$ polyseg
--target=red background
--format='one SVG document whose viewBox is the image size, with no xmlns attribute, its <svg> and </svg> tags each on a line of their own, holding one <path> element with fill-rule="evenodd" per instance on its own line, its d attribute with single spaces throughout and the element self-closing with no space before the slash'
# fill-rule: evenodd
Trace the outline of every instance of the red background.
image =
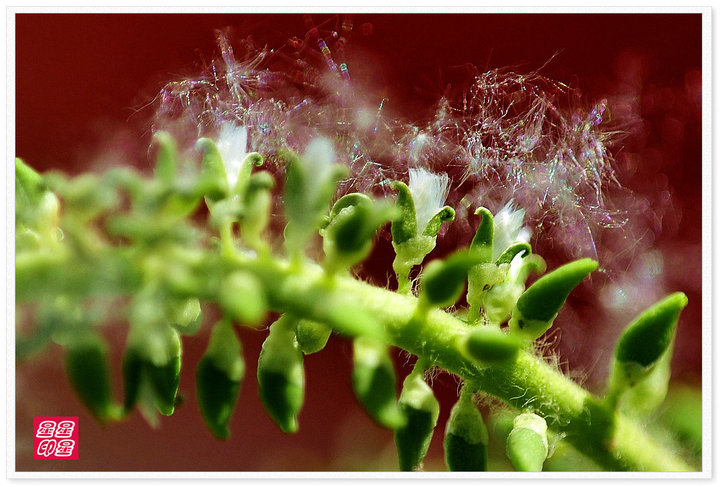
<svg viewBox="0 0 720 487">
<path fill-rule="evenodd" d="M 465 62 L 482 69 L 509 66 L 530 70 L 539 68 L 557 53 L 542 73 L 581 89 L 587 103 L 640 86 L 643 128 L 630 134 L 615 154 L 621 164 L 625 153 L 640 154 L 641 168 L 625 175 L 624 185 L 641 192 L 649 175 L 664 174 L 672 189 L 679 219 L 656 236 L 656 244 L 688 249 L 683 265 L 668 269 L 670 284 L 687 292 L 691 303 L 683 314 L 674 364 L 675 378 L 696 383 L 701 374 L 701 286 L 701 125 L 700 120 L 701 18 L 700 14 L 591 14 L 497 15 L 481 14 L 423 15 L 357 14 L 353 21 L 367 33 L 356 42 L 357 59 L 368 63 L 349 67 L 364 75 L 366 84 L 388 98 L 398 112 L 408 118 L 422 118 Z M 351 352 L 349 344 L 335 338 L 324 352 L 306 358 L 307 395 L 297 435 L 286 437 L 273 425 L 257 401 L 254 364 L 265 333 L 243 330 L 242 335 L 248 367 L 247 376 L 231 429 L 234 433 L 228 445 L 214 440 L 202 424 L 194 400 L 193 373 L 184 374 L 181 385 L 188 401 L 155 432 L 136 414 L 125 423 L 100 428 L 72 396 L 61 371 L 59 350 L 53 349 L 30 364 L 19 364 L 16 395 L 17 469 L 134 470 L 318 470 L 395 469 L 391 433 L 375 426 L 360 410 L 349 387 Z M 16 154 L 39 169 L 62 169 L 74 173 L 92 166 L 99 157 L 150 167 L 148 152 L 150 111 L 142 109 L 168 80 L 198 72 L 202 61 L 216 53 L 213 29 L 232 26 L 238 35 L 253 34 L 260 45 L 276 46 L 294 35 L 302 37 L 306 30 L 302 15 L 70 14 L 22 14 L 16 16 Z M 81 417 L 80 458 L 77 462 L 33 462 L 27 443 L 32 438 L 32 415 L 64 415 Z M 442 403 L 440 422 L 431 449 L 428 468 L 442 468 L 441 431 L 458 387 L 451 377 L 441 376 L 434 384 Z M 582 370 L 596 366 L 582 357 L 597 351 L 595 361 L 606 364 L 609 352 L 589 350 L 592 335 L 575 336 L 568 331 L 560 356 Z M 206 334 L 185 339 L 185 371 L 191 373 L 205 348 Z M 115 368 L 117 372 L 124 333 L 113 329 Z M 318 13 L 312 17 L 317 24 L 334 16 Z M 403 358 L 397 363 L 405 373 L 408 369 Z"/>
</svg>

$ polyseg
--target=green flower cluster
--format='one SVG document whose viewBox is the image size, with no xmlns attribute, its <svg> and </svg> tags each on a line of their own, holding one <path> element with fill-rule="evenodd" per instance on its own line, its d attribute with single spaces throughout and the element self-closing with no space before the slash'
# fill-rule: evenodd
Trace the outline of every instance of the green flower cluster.
<svg viewBox="0 0 720 487">
<path fill-rule="evenodd" d="M 99 421 L 113 421 L 132 413 L 136 405 L 151 424 L 175 411 L 182 363 L 182 336 L 198 333 L 206 306 L 216 305 L 223 316 L 212 328 L 206 351 L 195 372 L 198 407 L 212 435 L 226 440 L 246 368 L 235 325 L 260 326 L 271 311 L 281 315 L 269 328 L 257 365 L 259 395 L 269 415 L 286 434 L 297 431 L 305 390 L 303 356 L 323 350 L 333 332 L 353 341 L 352 386 L 359 403 L 378 424 L 393 431 L 401 470 L 420 470 L 438 421 L 440 406 L 425 376 L 435 366 L 458 376 L 464 385 L 444 430 L 445 461 L 450 470 L 486 470 L 490 434 L 473 396 L 481 391 L 506 401 L 514 413 L 513 426 L 506 440 L 507 456 L 517 470 L 540 471 L 555 442 L 567 443 L 608 469 L 691 469 L 657 438 L 645 434 L 632 418 L 653 413 L 665 397 L 677 317 L 688 301 L 681 292 L 669 296 L 633 320 L 618 340 L 606 398 L 598 398 L 570 381 L 534 355 L 533 342 L 549 330 L 571 291 L 599 266 L 591 259 L 577 260 L 553 270 L 526 286 L 529 276 L 546 272 L 545 260 L 532 252 L 520 212 L 509 205 L 495 215 L 485 208 L 476 210 L 482 218 L 470 247 L 425 264 L 416 280 L 410 277 L 435 246 L 442 225 L 455 219 L 454 209 L 444 205 L 445 184 L 438 175 L 417 169 L 410 184 L 394 181 L 395 198 L 377 199 L 358 193 L 346 194 L 330 205 L 346 169 L 333 163 L 331 142 L 316 139 L 303 155 L 281 153 L 287 172 L 282 189 L 285 224 L 283 249 L 276 249 L 267 229 L 276 180 L 268 171 L 253 171 L 264 163 L 260 155 L 230 148 L 226 140 L 243 140 L 240 127 L 225 127 L 219 140 L 199 139 L 202 163 L 199 169 L 183 165 L 171 136 L 156 134 L 157 165 L 151 178 L 125 168 L 69 179 L 58 173 L 40 175 L 16 159 L 16 304 L 36 306 L 34 332 L 17 336 L 18 360 L 54 342 L 64 347 L 67 376 L 80 399 Z M 351 269 L 369 256 L 377 230 L 388 223 L 391 227 L 398 291 L 373 287 L 353 277 Z M 116 404 L 110 387 L 108 353 L 100 328 L 120 302 L 129 327 L 122 363 L 124 398 Z M 398 395 L 391 347 L 399 347 L 419 358 Z M 319 237 L 324 257 L 317 263 L 307 256 Z M 208 208 L 207 226 L 197 228 L 201 207 Z M 466 289 L 467 310 L 454 308 Z M 535 400 L 520 401 L 517 390 L 530 392 Z M 637 452 L 631 441 L 643 441 L 647 451 Z"/>
</svg>

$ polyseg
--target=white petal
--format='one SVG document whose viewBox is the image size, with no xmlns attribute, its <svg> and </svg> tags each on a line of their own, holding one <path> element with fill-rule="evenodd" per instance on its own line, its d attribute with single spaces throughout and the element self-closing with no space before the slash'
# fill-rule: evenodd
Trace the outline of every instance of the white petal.
<svg viewBox="0 0 720 487">
<path fill-rule="evenodd" d="M 444 205 L 449 193 L 449 176 L 445 173 L 439 174 L 435 174 L 422 168 L 414 168 L 409 170 L 409 182 L 408 186 L 412 196 L 415 207 L 417 218 L 418 232 L 421 233 L 430 220 Z"/>
<path fill-rule="evenodd" d="M 248 136 L 246 127 L 237 126 L 233 123 L 229 122 L 223 125 L 216 143 L 218 149 L 222 157 L 230 189 L 235 187 L 243 161 L 247 154 L 247 142 Z"/>
</svg>

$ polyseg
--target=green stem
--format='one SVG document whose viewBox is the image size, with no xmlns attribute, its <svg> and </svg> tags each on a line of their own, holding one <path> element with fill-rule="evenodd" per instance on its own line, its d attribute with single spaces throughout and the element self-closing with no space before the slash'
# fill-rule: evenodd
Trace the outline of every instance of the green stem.
<svg viewBox="0 0 720 487">
<path fill-rule="evenodd" d="M 335 275 L 331 286 L 321 266 L 307 262 L 301 266 L 293 266 L 272 257 L 242 258 L 234 252 L 210 258 L 204 273 L 205 279 L 212 279 L 215 270 L 243 269 L 252 273 L 263 283 L 271 310 L 340 327 L 337 314 L 327 314 L 327 303 L 338 297 L 350 298 L 372 316 L 384 330 L 388 344 L 401 348 L 415 355 L 426 364 L 437 366 L 459 376 L 476 388 L 496 397 L 521 410 L 532 410 L 546 419 L 549 427 L 565 435 L 565 440 L 607 470 L 688 471 L 694 470 L 670 449 L 650 435 L 642 424 L 611 409 L 607 404 L 566 377 L 559 371 L 528 350 L 521 351 L 513 362 L 484 367 L 464 356 L 457 345 L 458 339 L 472 330 L 471 326 L 450 314 L 438 309 L 431 309 L 421 320 L 414 316 L 419 303 L 417 298 L 370 285 L 347 276 Z M 17 300 L 21 301 L 44 292 L 53 292 L 67 286 L 69 273 L 77 279 L 70 279 L 79 292 L 120 294 L 137 292 L 141 283 L 130 269 L 134 268 L 133 260 L 125 251 L 109 251 L 93 266 L 68 266 L 68 259 L 62 254 L 39 256 L 17 256 Z M 85 289 L 80 283 L 100 277 L 92 271 L 102 259 L 107 269 L 124 270 L 111 276 L 105 275 L 106 285 Z M 65 276 L 61 282 L 49 276 Z M 213 299 L 209 294 L 202 299 Z"/>
<path fill-rule="evenodd" d="M 434 365 L 460 376 L 485 392 L 501 399 L 519 409 L 532 410 L 546 418 L 550 427 L 565 434 L 565 439 L 581 452 L 608 470 L 689 471 L 693 468 L 674 453 L 648 434 L 642 425 L 606 407 L 601 400 L 572 381 L 530 351 L 522 351 L 513 362 L 485 368 L 465 357 L 457 346 L 457 339 L 471 330 L 470 326 L 444 311 L 432 309 L 425 320 L 412 319 L 418 300 L 412 296 L 402 295 L 347 277 L 338 277 L 335 291 L 342 295 L 350 296 L 383 324 L 390 344 L 403 349 Z M 272 265 L 257 262 L 248 263 L 248 270 L 254 271 L 258 278 L 266 282 L 271 304 L 278 311 L 286 311 L 305 318 L 319 320 L 326 319 L 312 303 L 311 297 L 317 295 L 316 286 L 322 286 L 322 270 L 316 266 L 304 266 L 301 276 L 290 274 L 287 266 L 276 262 Z M 303 288 L 297 287 L 296 282 L 304 282 Z"/>
</svg>

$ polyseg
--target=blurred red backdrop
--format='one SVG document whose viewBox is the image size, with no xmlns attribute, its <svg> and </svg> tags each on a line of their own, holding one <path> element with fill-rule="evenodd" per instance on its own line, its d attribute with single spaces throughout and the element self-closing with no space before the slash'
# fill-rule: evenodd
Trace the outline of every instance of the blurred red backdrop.
<svg viewBox="0 0 720 487">
<path fill-rule="evenodd" d="M 361 34 L 354 38 L 354 66 L 367 87 L 387 98 L 397 112 L 410 119 L 423 119 L 461 67 L 470 62 L 479 69 L 513 66 L 519 71 L 537 69 L 555 55 L 542 73 L 579 89 L 589 105 L 600 98 L 632 98 L 639 107 L 641 121 L 614 150 L 622 184 L 644 195 L 665 189 L 674 197 L 672 213 L 655 238 L 655 245 L 668 250 L 665 268 L 668 287 L 687 292 L 691 302 L 682 317 L 673 367 L 675 379 L 696 383 L 701 375 L 701 55 L 702 35 L 700 14 L 356 14 L 353 22 Z M 297 435 L 284 436 L 271 422 L 256 399 L 255 362 L 265 333 L 242 329 L 248 371 L 227 444 L 214 440 L 203 426 L 194 401 L 193 370 L 205 347 L 206 333 L 185 339 L 184 371 L 181 387 L 187 401 L 154 432 L 136 415 L 124 423 L 99 427 L 74 399 L 61 372 L 59 351 L 55 349 L 29 363 L 19 364 L 16 387 L 16 469 L 21 470 L 317 470 L 396 469 L 391 433 L 378 428 L 363 414 L 350 391 L 351 347 L 344 340 L 334 339 L 325 351 L 306 358 L 307 396 Z M 15 136 L 16 154 L 40 170 L 61 169 L 73 173 L 92 168 L 96 162 L 122 162 L 148 168 L 151 112 L 143 108 L 167 81 L 198 72 L 217 51 L 213 29 L 231 26 L 237 35 L 253 35 L 258 45 L 276 46 L 307 31 L 301 14 L 20 14 L 15 17 L 16 49 Z M 31 460 L 32 417 L 36 415 L 80 415 L 80 460 L 73 462 L 40 462 Z M 609 351 L 593 349 L 593 333 L 581 328 L 564 332 L 559 347 L 560 357 L 589 377 L 607 366 Z M 458 388 L 452 377 L 440 376 L 434 384 L 442 405 L 439 425 L 444 424 Z M 427 469 L 442 469 L 441 425 L 431 446 Z M 114 366 L 117 374 L 124 331 L 112 330 Z M 313 14 L 314 23 L 336 22 L 332 14 Z M 372 255 L 387 269 L 392 259 L 378 251 Z M 402 376 L 409 371 L 403 356 L 397 360 Z"/>
</svg>

